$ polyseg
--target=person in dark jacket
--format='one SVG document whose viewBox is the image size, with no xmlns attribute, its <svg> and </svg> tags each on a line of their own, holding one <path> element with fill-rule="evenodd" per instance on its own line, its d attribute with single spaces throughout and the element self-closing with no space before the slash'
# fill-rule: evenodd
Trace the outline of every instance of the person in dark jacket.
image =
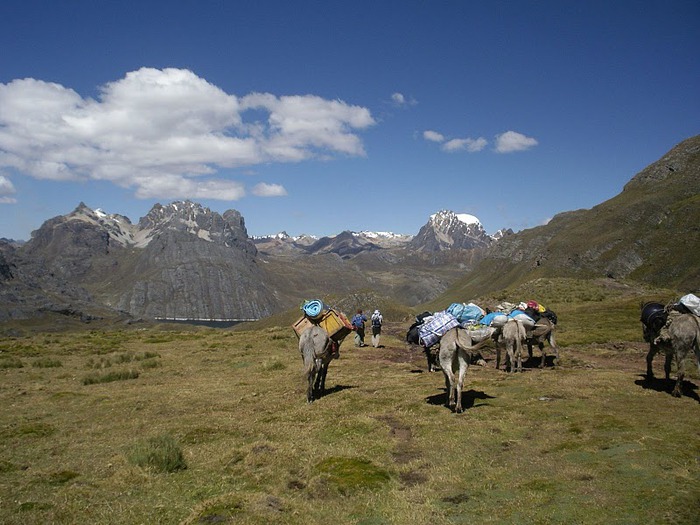
<svg viewBox="0 0 700 525">
<path fill-rule="evenodd" d="M 354 340 L 356 347 L 363 347 L 367 345 L 364 343 L 365 331 L 365 323 L 368 320 L 361 309 L 358 309 L 356 314 L 352 317 L 351 323 L 355 331 Z"/>
</svg>

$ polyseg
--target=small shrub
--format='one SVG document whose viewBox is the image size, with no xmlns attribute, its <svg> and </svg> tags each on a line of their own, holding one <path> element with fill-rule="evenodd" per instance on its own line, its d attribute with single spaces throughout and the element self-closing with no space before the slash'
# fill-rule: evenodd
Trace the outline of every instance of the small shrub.
<svg viewBox="0 0 700 525">
<path fill-rule="evenodd" d="M 88 359 L 86 366 L 89 369 L 103 369 L 108 368 L 112 366 L 112 362 L 107 358 L 102 357 L 98 360 L 94 360 L 93 358 Z"/>
<path fill-rule="evenodd" d="M 80 475 L 74 471 L 64 470 L 50 474 L 48 478 L 48 482 L 53 485 L 61 485 L 67 483 Z"/>
<path fill-rule="evenodd" d="M 0 369 L 19 368 L 23 368 L 23 364 L 21 360 L 14 357 L 8 357 L 0 359 Z"/>
<path fill-rule="evenodd" d="M 287 367 L 286 366 L 285 364 L 279 361 L 270 361 L 272 362 L 268 362 L 264 363 L 263 368 L 266 371 L 274 371 L 283 370 Z"/>
<path fill-rule="evenodd" d="M 36 368 L 49 368 L 62 367 L 62 364 L 60 360 L 52 359 L 48 358 L 44 358 L 33 361 L 32 366 Z"/>
<path fill-rule="evenodd" d="M 182 449 L 173 437 L 169 435 L 161 435 L 161 436 L 150 438 L 133 446 L 128 455 L 128 460 L 133 464 L 145 468 L 149 468 L 158 472 L 170 473 L 185 469 L 187 468 Z"/>
<path fill-rule="evenodd" d="M 162 363 L 158 361 L 152 360 L 145 360 L 140 366 L 144 369 L 148 369 L 157 368 L 163 365 L 162 364 Z"/>
<path fill-rule="evenodd" d="M 114 359 L 117 364 L 129 363 L 135 359 L 133 352 L 127 352 L 125 353 L 118 354 Z"/>
<path fill-rule="evenodd" d="M 124 370 L 122 371 L 113 371 L 103 375 L 95 374 L 88 376 L 83 379 L 83 385 L 88 385 L 100 383 L 105 383 L 124 380 L 135 379 L 139 377 L 139 372 L 135 370 Z"/>
</svg>

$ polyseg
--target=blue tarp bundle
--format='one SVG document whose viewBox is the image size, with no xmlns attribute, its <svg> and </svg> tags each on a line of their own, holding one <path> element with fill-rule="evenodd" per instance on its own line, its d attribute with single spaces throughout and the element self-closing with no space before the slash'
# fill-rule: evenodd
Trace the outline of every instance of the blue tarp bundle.
<svg viewBox="0 0 700 525">
<path fill-rule="evenodd" d="M 516 309 L 509 313 L 508 316 L 514 319 L 521 321 L 526 328 L 531 328 L 535 326 L 535 322 L 534 319 L 521 310 Z"/>
<path fill-rule="evenodd" d="M 508 318 L 506 314 L 499 312 L 492 312 L 487 314 L 479 321 L 482 325 L 496 327 L 502 327 L 507 322 Z"/>
<path fill-rule="evenodd" d="M 314 299 L 305 301 L 301 308 L 307 316 L 313 319 L 319 316 L 326 310 L 326 306 L 324 304 L 321 300 Z"/>
<path fill-rule="evenodd" d="M 452 315 L 461 323 L 469 321 L 478 321 L 484 315 L 484 311 L 477 305 L 473 303 L 453 303 L 445 310 Z"/>
</svg>

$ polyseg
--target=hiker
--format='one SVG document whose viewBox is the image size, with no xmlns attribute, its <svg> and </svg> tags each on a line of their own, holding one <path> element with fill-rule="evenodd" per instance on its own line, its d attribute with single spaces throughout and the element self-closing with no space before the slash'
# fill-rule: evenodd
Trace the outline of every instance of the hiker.
<svg viewBox="0 0 700 525">
<path fill-rule="evenodd" d="M 366 346 L 364 342 L 365 332 L 365 325 L 364 323 L 368 320 L 361 309 L 358 309 L 356 314 L 353 317 L 351 323 L 355 332 L 354 339 L 356 347 L 362 347 Z"/>
<path fill-rule="evenodd" d="M 375 310 L 371 317 L 372 339 L 372 346 L 378 349 L 381 331 L 381 327 L 383 322 L 383 318 L 379 310 Z"/>
</svg>

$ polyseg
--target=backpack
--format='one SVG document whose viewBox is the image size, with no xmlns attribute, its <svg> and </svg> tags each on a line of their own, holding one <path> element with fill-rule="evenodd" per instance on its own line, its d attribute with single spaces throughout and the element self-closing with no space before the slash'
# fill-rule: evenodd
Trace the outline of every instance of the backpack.
<svg viewBox="0 0 700 525">
<path fill-rule="evenodd" d="M 373 316 L 371 320 L 373 328 L 374 327 L 381 327 L 382 323 L 381 318 L 380 316 Z"/>
<path fill-rule="evenodd" d="M 363 322 L 362 317 L 360 314 L 356 314 L 352 319 L 351 323 L 353 327 L 358 328 L 362 328 L 363 326 Z"/>
</svg>

